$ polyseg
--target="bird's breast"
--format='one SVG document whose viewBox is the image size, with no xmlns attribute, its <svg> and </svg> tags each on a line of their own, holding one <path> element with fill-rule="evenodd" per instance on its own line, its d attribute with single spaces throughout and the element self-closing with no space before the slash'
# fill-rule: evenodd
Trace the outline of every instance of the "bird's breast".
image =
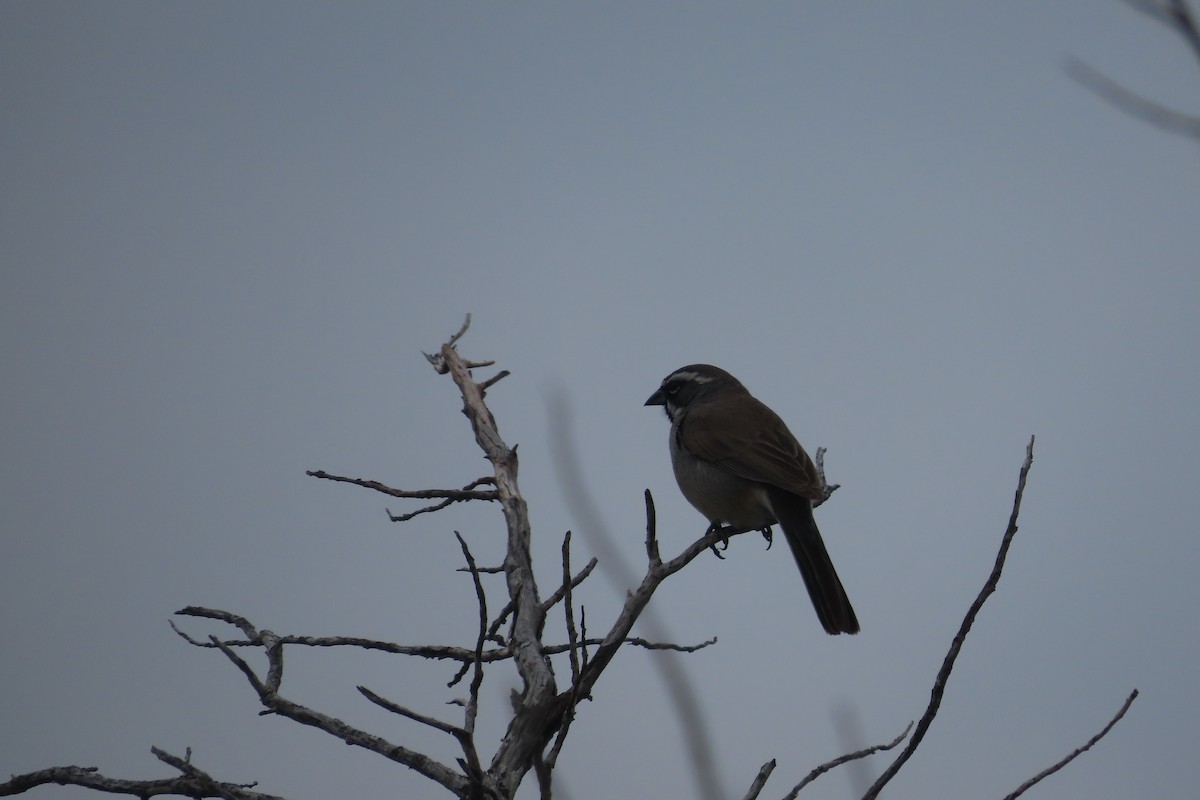
<svg viewBox="0 0 1200 800">
<path fill-rule="evenodd" d="M 718 465 L 694 456 L 680 445 L 673 425 L 670 442 L 673 470 L 680 489 L 685 498 L 712 523 L 732 525 L 745 528 L 761 528 L 777 522 L 771 510 L 764 485 L 736 475 Z"/>
</svg>

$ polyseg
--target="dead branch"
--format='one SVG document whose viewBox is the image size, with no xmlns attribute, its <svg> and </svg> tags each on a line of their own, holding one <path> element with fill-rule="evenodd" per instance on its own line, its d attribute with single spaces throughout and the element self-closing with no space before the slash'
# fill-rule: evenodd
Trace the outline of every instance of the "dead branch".
<svg viewBox="0 0 1200 800">
<path fill-rule="evenodd" d="M 691 544 L 679 555 L 667 562 L 661 561 L 656 534 L 656 517 L 651 493 L 646 489 L 647 529 L 646 546 L 649 563 L 645 574 L 639 586 L 630 593 L 616 621 L 580 675 L 578 694 L 585 697 L 589 694 L 603 671 L 615 655 L 620 646 L 626 642 L 628 633 L 662 582 L 680 570 L 706 550 L 732 535 L 750 531 L 736 531 L 731 533 L 724 529 L 711 529 Z"/>
<path fill-rule="evenodd" d="M 571 670 L 571 688 L 567 701 L 563 719 L 558 729 L 557 735 L 548 754 L 541 759 L 541 764 L 537 774 L 542 795 L 550 797 L 551 775 L 574 718 L 574 710 L 579 701 L 578 689 L 581 664 L 586 668 L 587 660 L 586 645 L 580 646 L 580 636 L 576 625 L 572 592 L 573 582 L 570 570 L 570 553 L 571 531 L 566 531 L 561 549 L 562 563 L 562 583 L 565 624 L 568 633 L 569 655 L 569 662 Z"/>
<path fill-rule="evenodd" d="M 785 796 L 785 800 L 794 800 L 802 789 L 821 775 L 837 767 L 849 762 L 861 759 L 876 753 L 893 749 L 903 741 L 914 725 L 911 721 L 901 734 L 888 743 L 873 746 L 840 756 L 824 763 L 815 768 Z"/>
<path fill-rule="evenodd" d="M 443 645 L 404 645 L 392 642 L 354 637 L 333 636 L 277 635 L 280 644 L 313 647 L 349 647 L 438 660 L 450 660 L 470 665 L 475 656 L 474 650 L 457 646 Z M 697 651 L 717 643 L 716 636 L 693 646 L 667 642 L 655 642 L 639 637 L 628 637 L 624 643 L 649 650 L 669 650 L 688 653 Z M 199 607 L 188 607 L 175 612 L 181 615 L 215 619 L 235 616 L 227 612 Z M 480 657 L 483 664 L 507 660 L 513 657 L 510 649 L 505 646 L 482 651 Z M 178 627 L 173 621 L 168 621 L 174 632 L 194 647 L 220 649 L 211 641 L 197 639 Z M 224 645 L 230 647 L 246 647 L 259 646 L 259 642 L 249 639 L 221 639 Z M 571 644 L 544 644 L 545 653 L 552 655 L 569 652 Z M 580 645 L 595 646 L 604 640 L 593 637 L 580 640 Z"/>
<path fill-rule="evenodd" d="M 479 693 L 483 678 L 482 652 L 487 633 L 488 617 L 486 597 L 475 561 L 467 544 L 457 530 L 455 532 L 474 583 L 479 612 L 479 628 L 476 644 L 472 656 L 473 675 L 465 707 L 463 733 L 460 740 L 464 753 L 464 760 L 459 763 L 478 785 L 486 785 L 486 781 L 474 742 L 474 736 L 478 705 Z"/>
<path fill-rule="evenodd" d="M 1124 86 L 1082 60 L 1073 58 L 1066 61 L 1064 69 L 1071 78 L 1115 107 L 1128 114 L 1165 131 L 1193 138 L 1200 138 L 1200 117 L 1175 110 L 1150 99 Z"/>
<path fill-rule="evenodd" d="M 398 745 L 350 725 L 339 719 L 314 710 L 281 695 L 279 690 L 283 679 L 283 643 L 279 637 L 268 630 L 259 631 L 244 617 L 224 612 L 190 606 L 178 612 L 185 615 L 217 619 L 237 626 L 251 643 L 264 648 L 268 661 L 267 676 L 263 678 L 225 642 L 214 636 L 209 637 L 210 642 L 241 671 L 257 694 L 265 713 L 273 713 L 325 732 L 347 744 L 370 751 L 408 767 L 443 786 L 459 796 L 465 796 L 469 786 L 469 779 L 423 754 Z"/>
<path fill-rule="evenodd" d="M 475 500 L 494 501 L 500 498 L 495 490 L 477 490 L 477 486 L 494 484 L 494 479 L 487 477 L 480 478 L 468 484 L 461 489 L 434 489 L 412 490 L 395 489 L 377 481 L 336 475 L 322 470 L 305 471 L 308 476 L 332 481 L 348 483 L 372 489 L 381 493 L 400 498 L 413 499 L 442 499 L 443 502 L 424 507 L 406 514 L 394 515 L 387 510 L 390 521 L 397 522 L 408 521 L 419 515 L 439 511 L 455 503 Z"/>
<path fill-rule="evenodd" d="M 1083 745 L 1072 752 L 1058 762 L 1034 776 L 1022 784 L 1013 792 L 1005 797 L 1004 800 L 1014 800 L 1030 788 L 1045 778 L 1061 769 L 1077 757 L 1088 750 L 1108 734 L 1111 729 L 1121 720 L 1129 709 L 1139 693 L 1135 688 L 1126 699 L 1116 715 L 1096 734 Z"/>
<path fill-rule="evenodd" d="M 224 798 L 228 800 L 285 800 L 278 796 L 252 791 L 255 783 L 239 784 L 218 781 L 190 763 L 190 750 L 187 758 L 182 759 L 155 747 L 150 750 L 159 760 L 179 770 L 182 774 L 176 777 L 152 780 L 129 780 L 110 778 L 101 774 L 97 768 L 72 766 L 56 767 L 13 776 L 6 782 L 0 784 L 0 796 L 13 796 L 43 785 L 77 786 L 107 793 L 129 795 L 140 798 L 174 795 L 195 798 Z"/>
<path fill-rule="evenodd" d="M 829 484 L 826 479 L 824 461 L 827 448 L 823 447 L 818 447 L 814 455 L 814 461 L 818 478 L 822 488 L 822 497 L 812 502 L 814 509 L 827 501 L 836 490 L 840 488 L 840 484 Z"/>
<path fill-rule="evenodd" d="M 1200 117 L 1183 113 L 1167 107 L 1125 87 L 1079 59 L 1068 59 L 1065 68 L 1066 72 L 1079 83 L 1121 110 L 1163 130 L 1200 140 Z M 1126 4 L 1162 24 L 1182 37 L 1193 54 L 1200 60 L 1200 25 L 1186 0 L 1125 0 Z"/>
<path fill-rule="evenodd" d="M 489 628 L 489 638 L 495 636 L 514 609 L 514 604 L 509 601 Z M 597 558 L 591 558 L 588 563 L 571 581 L 570 588 L 576 588 L 590 575 L 598 563 Z M 560 601 L 565 597 L 566 587 L 564 583 L 542 603 L 543 613 L 548 612 Z"/>
<path fill-rule="evenodd" d="M 939 709 L 946 685 L 964 641 L 985 601 L 996 589 L 1002 572 L 1009 548 L 1018 530 L 1017 523 L 1027 477 L 1032 466 L 1035 437 L 1031 436 L 1027 446 L 1025 460 L 1020 470 L 1010 518 L 999 548 L 992 571 L 976 598 L 968 610 L 935 678 L 929 703 L 906 746 L 892 763 L 880 776 L 864 796 L 863 800 L 877 797 L 882 789 L 895 775 L 919 745 Z"/>
<path fill-rule="evenodd" d="M 355 688 L 369 701 L 388 711 L 428 726 L 443 733 L 459 738 L 465 734 L 464 729 L 430 716 L 422 714 L 406 707 L 384 698 L 365 686 L 360 685 Z"/>
<path fill-rule="evenodd" d="M 1146 14 L 1182 36 L 1195 56 L 1200 60 L 1200 28 L 1197 24 L 1196 17 L 1185 0 L 1126 0 L 1126 3 L 1136 10 Z"/>
<path fill-rule="evenodd" d="M 764 764 L 760 769 L 743 800 L 757 800 L 768 779 L 776 767 L 776 761 L 773 759 Z"/>
</svg>

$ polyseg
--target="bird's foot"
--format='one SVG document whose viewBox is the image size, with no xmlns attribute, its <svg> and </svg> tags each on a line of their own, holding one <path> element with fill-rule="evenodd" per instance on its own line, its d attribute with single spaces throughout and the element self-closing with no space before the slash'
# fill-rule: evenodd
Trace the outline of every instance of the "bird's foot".
<svg viewBox="0 0 1200 800">
<path fill-rule="evenodd" d="M 723 560 L 726 558 L 721 552 L 729 548 L 729 536 L 726 535 L 721 538 L 720 542 L 710 545 L 710 549 L 716 557 Z M 706 535 L 716 532 L 718 533 L 728 529 L 729 526 L 725 526 L 714 523 L 706 530 Z M 720 546 L 718 549 L 718 543 Z"/>
<path fill-rule="evenodd" d="M 769 550 L 773 543 L 773 532 L 771 526 L 762 528 L 758 530 L 763 536 L 767 544 L 767 550 Z"/>
</svg>

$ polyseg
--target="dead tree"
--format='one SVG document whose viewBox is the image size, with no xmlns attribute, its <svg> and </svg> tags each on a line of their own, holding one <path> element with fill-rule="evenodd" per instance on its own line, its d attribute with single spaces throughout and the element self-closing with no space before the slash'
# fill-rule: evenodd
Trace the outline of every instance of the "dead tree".
<svg viewBox="0 0 1200 800">
<path fill-rule="evenodd" d="M 458 388 L 475 440 L 492 466 L 492 473 L 454 489 L 397 490 L 378 482 L 315 471 L 307 473 L 315 478 L 354 484 L 396 497 L 437 501 L 407 514 L 392 516 L 398 522 L 460 502 L 497 502 L 504 519 L 507 547 L 500 567 L 480 567 L 462 537 L 457 538 L 472 580 L 479 614 L 475 640 L 466 646 L 410 645 L 358 638 L 281 635 L 251 623 L 246 617 L 227 611 L 190 606 L 175 613 L 179 616 L 215 620 L 238 631 L 229 637 L 198 638 L 170 622 L 176 633 L 194 647 L 217 649 L 244 675 L 266 713 L 285 717 L 418 772 L 459 798 L 509 800 L 532 769 L 544 799 L 552 797 L 554 768 L 573 721 L 576 707 L 587 698 L 623 645 L 691 652 L 710 645 L 716 640 L 688 646 L 631 637 L 631 630 L 660 585 L 705 551 L 747 531 L 724 529 L 707 531 L 676 556 L 664 561 L 658 544 L 653 500 L 646 491 L 645 571 L 603 636 L 589 636 L 573 594 L 597 564 L 595 559 L 573 572 L 570 533 L 563 537 L 561 574 L 554 577 L 554 590 L 543 598 L 530 560 L 532 533 L 526 503 L 519 488 L 517 449 L 506 444 L 486 403 L 487 391 L 508 374 L 505 370 L 480 381 L 472 373 L 494 363 L 464 359 L 456 347 L 471 322 L 469 314 L 461 329 L 427 359 L 439 373 L 449 375 Z M 468 681 L 459 719 L 453 722 L 420 713 L 363 686 L 356 687 L 363 697 L 376 706 L 451 737 L 462 752 L 452 766 L 297 702 L 283 694 L 284 654 L 287 647 L 348 647 L 451 662 L 457 666 L 450 685 Z M 173 778 L 142 780 L 109 778 L 93 767 L 54 767 L 15 776 L 0 785 L 0 796 L 16 795 L 45 784 L 72 785 L 143 798 L 168 795 L 239 800 L 268 800 L 275 796 L 256 791 L 254 785 L 219 781 L 192 763 L 190 750 L 183 758 L 152 747 L 153 755 L 180 773 Z M 1033 453 L 1031 437 L 1019 475 L 1011 514 L 990 575 L 967 611 L 936 676 L 925 712 L 893 740 L 822 763 L 781 796 L 792 799 L 817 777 L 845 763 L 907 743 L 864 796 L 874 799 L 914 753 L 936 716 L 957 657 L 981 607 L 996 588 L 1013 538 Z M 511 660 L 521 681 L 505 732 L 486 763 L 475 738 L 480 689 L 487 666 Z M 1103 730 L 1057 763 L 1022 784 L 1009 797 L 1014 798 L 1094 745 L 1121 719 L 1137 695 L 1135 689 Z M 560 607 L 565 620 L 566 642 L 550 643 L 545 640 L 546 616 Z M 750 780 L 745 800 L 759 798 L 777 763 L 771 759 Z M 506 595 L 500 603 L 487 597 L 481 574 L 503 573 Z M 265 672 L 254 669 L 238 652 L 260 648 L 268 661 Z M 837 487 L 826 485 L 826 498 Z"/>
</svg>

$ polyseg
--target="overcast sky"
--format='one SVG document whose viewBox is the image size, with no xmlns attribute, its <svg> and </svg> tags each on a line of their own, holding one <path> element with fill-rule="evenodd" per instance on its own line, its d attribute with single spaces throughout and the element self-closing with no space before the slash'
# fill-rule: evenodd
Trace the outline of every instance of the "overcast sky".
<svg viewBox="0 0 1200 800">
<path fill-rule="evenodd" d="M 782 415 L 810 452 L 826 446 L 829 478 L 844 487 L 816 515 L 864 630 L 854 638 L 823 634 L 787 550 L 742 536 L 721 561 L 706 555 L 664 586 L 654 605 L 677 642 L 720 641 L 680 661 L 699 690 L 724 796 L 741 797 L 763 761 L 780 762 L 763 796 L 779 798 L 816 763 L 895 736 L 920 713 L 960 618 L 992 567 L 1030 433 L 1039 437 L 1019 533 L 998 591 L 978 618 L 925 744 L 893 784 L 890 797 L 1000 797 L 1098 731 L 1135 686 L 1142 695 L 1111 735 L 1030 797 L 1184 797 L 1199 784 L 1197 440 L 1200 435 L 1200 161 L 1195 144 L 1121 113 L 1065 75 L 1074 56 L 1149 97 L 1194 113 L 1200 106 L 1200 68 L 1179 37 L 1119 1 L 703 4 L 9 2 L 0 7 L 0 498 L 4 514 L 0 578 L 0 776 L 73 763 L 130 779 L 172 774 L 149 747 L 184 753 L 213 775 L 293 798 L 445 798 L 428 780 L 285 720 L 262 716 L 249 684 L 219 653 L 189 647 L 167 627 L 172 612 L 191 603 L 232 610 L 277 633 L 366 636 L 406 643 L 472 644 L 476 605 L 452 531 L 461 530 L 482 563 L 498 562 L 504 534 L 495 506 L 459 507 L 399 525 L 385 516 L 415 506 L 303 473 L 319 468 L 407 488 L 458 487 L 487 473 L 451 383 L 422 359 L 474 312 L 462 352 L 513 372 L 488 395 L 504 436 L 519 447 L 543 592 L 555 584 L 562 532 L 574 528 L 577 564 L 596 551 L 596 529 L 566 503 L 549 437 L 550 410 L 563 398 L 590 492 L 627 561 L 642 571 L 643 488 L 654 491 L 664 551 L 675 553 L 705 529 L 673 485 L 661 410 L 641 406 L 667 372 L 696 360 L 722 365 Z M 573 726 L 557 777 L 568 798 L 696 796 L 676 717 L 646 653 L 622 651 Z M 457 721 L 448 667 L 370 653 L 289 651 L 284 688 L 293 698 L 452 763 L 452 742 L 364 702 L 355 686 Z M 480 734 L 486 758 L 503 729 L 512 670 L 488 672 Z M 599 575 L 579 590 L 591 633 L 608 627 L 622 596 Z M 826 774 L 802 796 L 845 799 L 888 762 L 879 756 L 863 775 Z M 34 798 L 82 798 L 84 791 L 43 787 Z M 183 620 L 196 636 L 222 629 Z"/>
</svg>

